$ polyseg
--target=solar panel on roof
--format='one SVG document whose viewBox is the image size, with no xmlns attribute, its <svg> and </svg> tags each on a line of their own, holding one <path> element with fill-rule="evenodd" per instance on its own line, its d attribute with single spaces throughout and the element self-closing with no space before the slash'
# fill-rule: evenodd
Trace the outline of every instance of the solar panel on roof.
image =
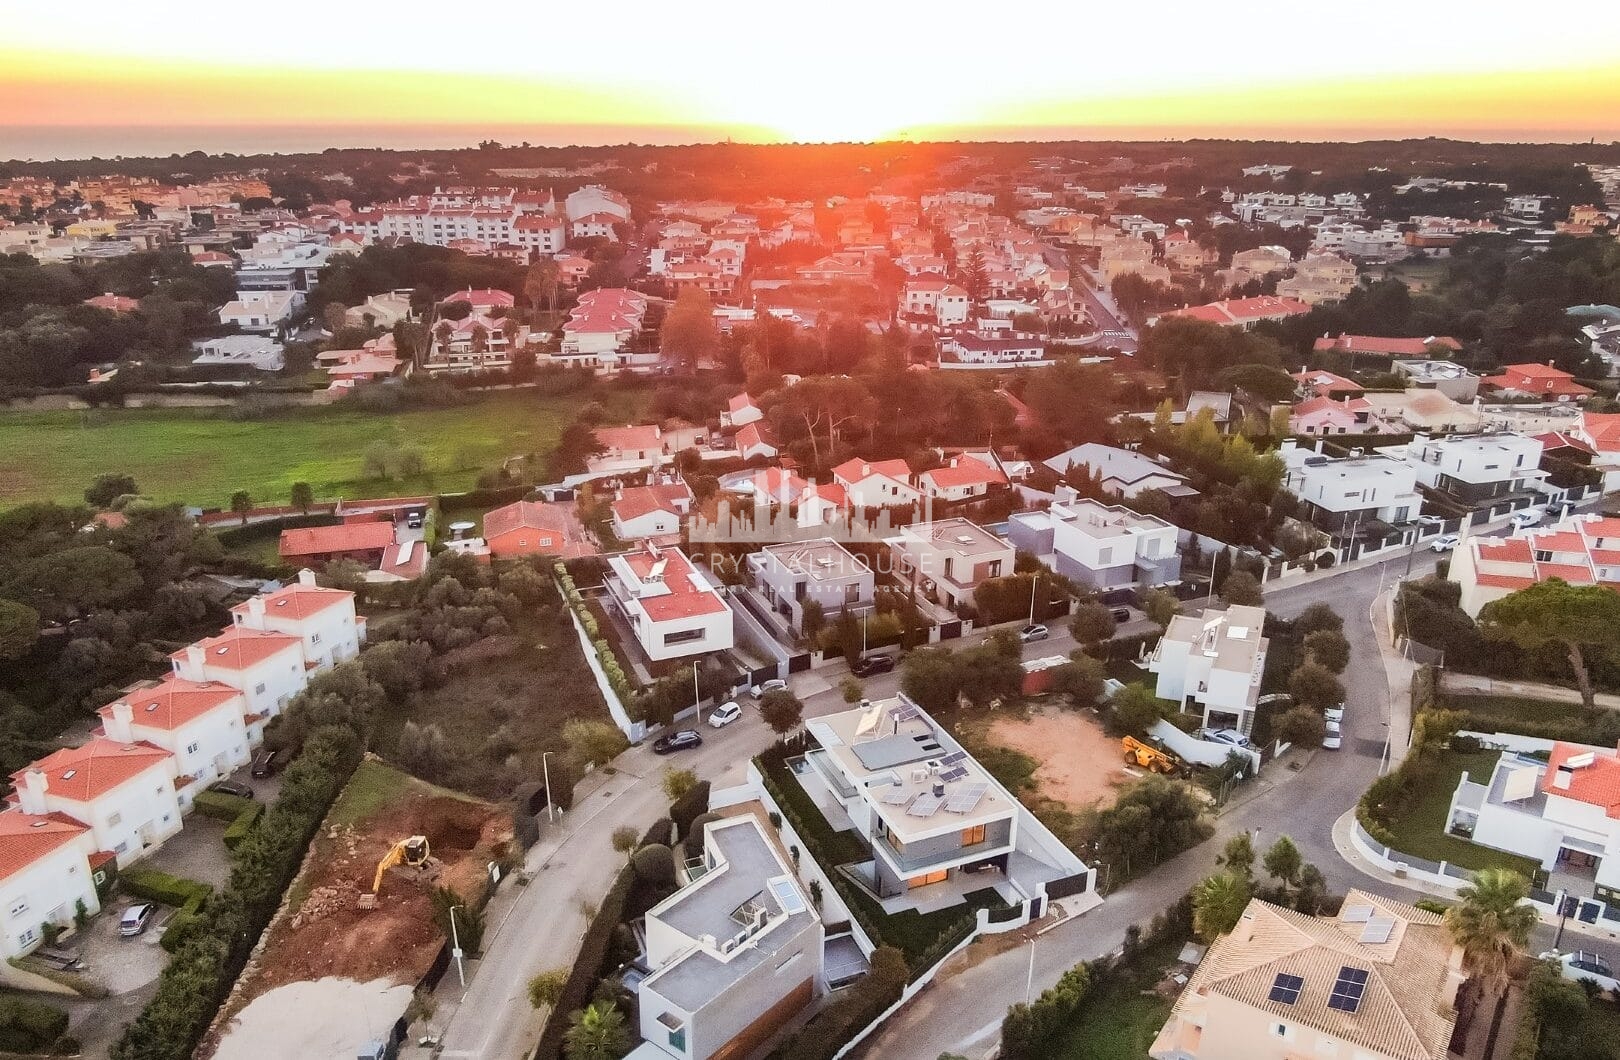
<svg viewBox="0 0 1620 1060">
<path fill-rule="evenodd" d="M 965 787 L 960 791 L 954 793 L 945 801 L 945 807 L 947 811 L 960 814 L 971 812 L 977 805 L 988 791 L 990 786 L 986 783 L 976 783 Z"/>
<path fill-rule="evenodd" d="M 903 703 L 890 709 L 890 714 L 892 719 L 897 722 L 904 722 L 916 719 L 921 716 L 921 708 L 914 704 Z"/>
<path fill-rule="evenodd" d="M 1369 905 L 1346 906 L 1342 911 L 1339 919 L 1348 923 L 1366 923 L 1374 912 L 1373 907 Z"/>
<path fill-rule="evenodd" d="M 956 765 L 943 772 L 939 777 L 940 782 L 950 782 L 961 779 L 967 776 L 969 771 L 964 766 Z"/>
<path fill-rule="evenodd" d="M 1286 973 L 1279 973 L 1275 978 L 1269 994 L 1269 1001 L 1292 1005 L 1297 1001 L 1303 986 L 1303 977 Z"/>
<path fill-rule="evenodd" d="M 934 815 L 944 801 L 931 793 L 924 793 L 916 798 L 907 811 L 907 815 L 926 818 Z"/>
<path fill-rule="evenodd" d="M 885 794 L 882 801 L 888 805 L 902 805 L 909 801 L 912 796 L 910 793 L 902 789 L 896 789 Z"/>
<path fill-rule="evenodd" d="M 939 761 L 942 766 L 950 766 L 966 760 L 969 757 L 965 751 L 953 751 L 942 757 Z"/>
<path fill-rule="evenodd" d="M 1365 924 L 1360 939 L 1361 943 L 1376 944 L 1381 944 L 1388 941 L 1395 925 L 1395 919 L 1388 917 L 1373 917 Z"/>
<path fill-rule="evenodd" d="M 1354 1014 L 1358 1011 L 1369 975 L 1367 970 L 1345 966 L 1340 969 L 1339 975 L 1334 985 L 1328 1001 L 1328 1008 Z"/>
</svg>

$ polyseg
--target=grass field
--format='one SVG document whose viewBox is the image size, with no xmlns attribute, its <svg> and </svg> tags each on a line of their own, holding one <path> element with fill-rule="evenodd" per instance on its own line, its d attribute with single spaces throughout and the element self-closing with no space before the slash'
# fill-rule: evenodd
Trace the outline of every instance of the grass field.
<svg viewBox="0 0 1620 1060">
<path fill-rule="evenodd" d="M 1153 993 L 1142 993 L 1159 980 L 1178 954 L 1183 943 L 1172 941 L 1150 947 L 1141 954 L 1137 968 L 1107 980 L 1085 999 L 1075 1017 L 1068 1033 L 1053 1044 L 1052 1056 L 1067 1060 L 1146 1060 L 1149 1048 L 1168 1016 L 1172 1006 L 1172 1000 Z"/>
<path fill-rule="evenodd" d="M 455 491 L 472 487 L 478 473 L 513 455 L 550 452 L 575 410 L 589 400 L 602 400 L 616 419 L 634 418 L 642 395 L 609 390 L 596 395 L 537 396 L 516 390 L 482 397 L 465 406 L 378 414 L 328 408 L 301 409 L 257 420 L 232 420 L 218 409 L 91 410 L 0 415 L 0 507 L 30 501 L 81 502 L 83 490 L 98 473 L 130 472 L 146 494 L 161 502 L 178 501 L 201 507 L 224 507 L 235 490 L 246 489 L 258 504 L 286 504 L 292 483 L 308 481 L 319 498 L 353 498 Z M 397 448 L 413 447 L 424 453 L 429 473 L 411 480 L 361 478 L 365 450 L 376 441 Z"/>
</svg>

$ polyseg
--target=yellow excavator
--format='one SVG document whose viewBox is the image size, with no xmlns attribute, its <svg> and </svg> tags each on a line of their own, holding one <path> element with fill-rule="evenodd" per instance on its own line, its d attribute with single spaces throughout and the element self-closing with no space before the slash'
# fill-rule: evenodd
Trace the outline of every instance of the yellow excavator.
<svg viewBox="0 0 1620 1060">
<path fill-rule="evenodd" d="M 431 855 L 428 837 L 417 835 L 396 842 L 378 864 L 371 891 L 374 896 L 379 892 L 388 869 L 402 864 L 411 868 L 420 869 L 428 864 Z"/>
<path fill-rule="evenodd" d="M 1125 762 L 1154 773 L 1173 775 L 1184 772 L 1186 767 L 1181 760 L 1167 750 L 1126 735 L 1122 740 Z"/>
</svg>

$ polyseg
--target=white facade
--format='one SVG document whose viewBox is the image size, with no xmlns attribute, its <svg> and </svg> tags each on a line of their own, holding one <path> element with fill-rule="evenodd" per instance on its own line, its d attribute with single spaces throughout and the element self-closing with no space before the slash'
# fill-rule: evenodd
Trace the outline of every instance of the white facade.
<svg viewBox="0 0 1620 1060">
<path fill-rule="evenodd" d="M 174 674 L 182 679 L 198 682 L 215 681 L 240 690 L 246 702 L 248 715 L 256 719 L 248 724 L 255 744 L 261 739 L 263 723 L 281 713 L 308 681 L 300 638 L 280 633 L 233 629 L 189 646 L 171 656 Z"/>
<path fill-rule="evenodd" d="M 609 558 L 610 577 L 606 581 L 609 593 L 644 651 L 654 661 L 681 658 L 733 647 L 733 615 L 729 603 L 698 569 L 677 549 L 651 547 Z"/>
<path fill-rule="evenodd" d="M 1057 572 L 1099 588 L 1114 588 L 1142 582 L 1158 585 L 1180 576 L 1176 526 L 1156 517 L 1141 515 L 1121 506 L 1108 506 L 1088 498 L 1065 504 L 1055 502 L 1045 514 L 1051 523 L 1053 556 Z"/>
<path fill-rule="evenodd" d="M 291 291 L 239 291 L 235 300 L 227 303 L 217 312 L 220 324 L 236 326 L 244 331 L 270 333 L 289 320 L 302 307 L 304 300 L 302 293 Z"/>
<path fill-rule="evenodd" d="M 629 203 L 623 196 L 601 185 L 587 185 L 576 190 L 566 197 L 564 206 L 567 217 L 572 221 L 594 214 L 602 213 L 613 214 L 623 221 L 629 221 L 631 214 Z"/>
<path fill-rule="evenodd" d="M 171 753 L 177 770 L 175 787 L 181 811 L 188 811 L 196 794 L 249 762 L 251 755 L 250 740 L 245 721 L 246 705 L 240 692 L 223 685 L 198 685 L 170 680 L 148 689 L 133 689 L 101 711 L 106 737 L 117 744 L 150 743 Z"/>
<path fill-rule="evenodd" d="M 1546 475 L 1538 468 L 1544 444 L 1536 438 L 1507 432 L 1479 435 L 1429 437 L 1419 433 L 1408 445 L 1381 448 L 1380 452 L 1408 463 L 1414 469 L 1416 481 L 1428 487 L 1454 494 L 1461 500 L 1466 501 L 1524 490 Z"/>
<path fill-rule="evenodd" d="M 55 752 L 14 775 L 18 809 L 27 814 L 63 813 L 89 827 L 97 849 L 115 852 L 120 867 L 131 863 L 182 829 L 182 813 L 175 787 L 177 768 L 174 756 L 154 746 L 118 744 L 106 739 L 95 739 L 80 747 Z"/>
<path fill-rule="evenodd" d="M 1356 518 L 1375 518 L 1391 524 L 1405 523 L 1420 514 L 1421 497 L 1416 490 L 1416 469 L 1411 463 L 1382 455 L 1330 458 L 1285 443 L 1280 452 L 1287 466 L 1285 486 L 1303 501 L 1323 514 L 1325 521 L 1344 526 Z"/>
<path fill-rule="evenodd" d="M 851 506 L 857 508 L 895 506 L 917 503 L 923 495 L 911 482 L 911 473 L 905 461 L 900 459 L 872 462 L 855 458 L 833 469 L 835 483 L 843 488 Z"/>
<path fill-rule="evenodd" d="M 1149 660 L 1148 669 L 1157 676 L 1156 695 L 1187 709 L 1200 709 L 1206 727 L 1233 728 L 1245 733 L 1251 730 L 1269 643 L 1263 634 L 1266 613 L 1261 607 L 1233 606 L 1223 611 L 1207 609 L 1200 615 L 1175 615 Z"/>
<path fill-rule="evenodd" d="M 232 621 L 236 628 L 280 633 L 299 638 L 306 669 L 318 671 L 356 657 L 363 641 L 363 628 L 357 619 L 353 592 L 317 586 L 313 572 L 306 569 L 300 572 L 297 582 L 274 592 L 253 597 L 232 609 Z"/>
<path fill-rule="evenodd" d="M 25 814 L 14 809 L 0 812 L 0 843 L 16 848 L 13 858 L 20 863 L 0 878 L 0 960 L 20 956 L 42 944 L 44 924 L 71 925 L 82 901 L 86 914 L 95 914 L 101 908 L 88 858 L 97 852 L 96 840 L 87 828 L 60 820 Z"/>
</svg>

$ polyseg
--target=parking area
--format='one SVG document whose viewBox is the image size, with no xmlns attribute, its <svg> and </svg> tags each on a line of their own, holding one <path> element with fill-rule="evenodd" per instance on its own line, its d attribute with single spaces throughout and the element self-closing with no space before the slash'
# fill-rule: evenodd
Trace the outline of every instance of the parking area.
<svg viewBox="0 0 1620 1060">
<path fill-rule="evenodd" d="M 119 923 L 126 909 L 141 902 L 123 895 L 115 895 L 79 934 L 63 943 L 63 948 L 77 952 L 83 963 L 80 974 L 104 987 L 114 996 L 137 990 L 156 979 L 167 963 L 168 955 L 159 946 L 163 924 L 174 911 L 161 906 L 143 934 L 128 938 L 119 936 Z"/>
<path fill-rule="evenodd" d="M 183 830 L 169 839 L 158 849 L 138 863 L 139 868 L 158 871 L 212 885 L 217 889 L 223 886 L 229 876 L 230 864 L 223 838 L 226 823 L 194 812 L 186 817 Z"/>
</svg>

